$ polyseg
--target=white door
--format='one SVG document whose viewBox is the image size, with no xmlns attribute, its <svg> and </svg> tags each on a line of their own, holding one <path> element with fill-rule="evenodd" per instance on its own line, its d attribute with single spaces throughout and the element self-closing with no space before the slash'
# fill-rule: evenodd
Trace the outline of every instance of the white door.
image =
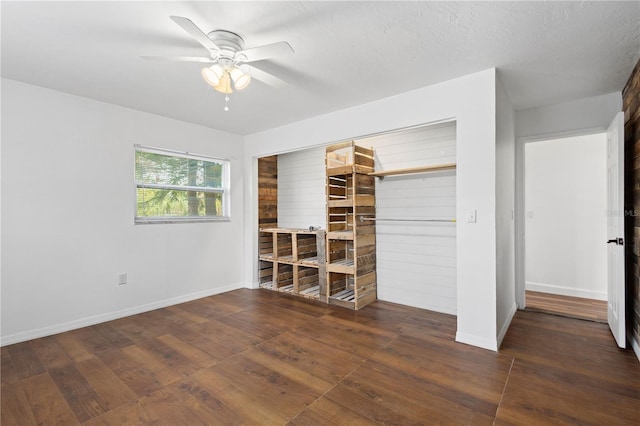
<svg viewBox="0 0 640 426">
<path fill-rule="evenodd" d="M 608 253 L 608 323 L 619 347 L 626 348 L 625 309 L 625 275 L 624 252 L 624 129 L 624 113 L 620 112 L 615 117 L 607 131 L 607 177 L 608 219 L 607 223 Z"/>
</svg>

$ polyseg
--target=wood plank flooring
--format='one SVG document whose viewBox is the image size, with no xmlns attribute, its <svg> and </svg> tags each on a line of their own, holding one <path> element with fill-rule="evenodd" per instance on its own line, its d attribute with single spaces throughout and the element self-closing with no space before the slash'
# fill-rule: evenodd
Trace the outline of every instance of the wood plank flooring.
<svg viewBox="0 0 640 426">
<path fill-rule="evenodd" d="M 618 351 L 606 325 L 532 312 L 518 312 L 498 354 L 455 342 L 456 318 L 451 316 L 378 301 L 356 312 L 265 290 L 239 290 L 86 328 L 2 348 L 1 425 L 236 425 L 483 424 L 637 424 L 640 417 L 640 363 L 631 350 Z"/>
<path fill-rule="evenodd" d="M 526 309 L 528 310 L 553 314 L 599 322 L 607 323 L 607 302 L 598 300 L 558 295 L 546 293 L 530 291 L 526 291 Z"/>
</svg>

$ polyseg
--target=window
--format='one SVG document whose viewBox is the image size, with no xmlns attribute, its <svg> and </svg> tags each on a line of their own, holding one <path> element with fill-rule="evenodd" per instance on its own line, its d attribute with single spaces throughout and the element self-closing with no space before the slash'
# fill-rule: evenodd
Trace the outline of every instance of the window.
<svg viewBox="0 0 640 426">
<path fill-rule="evenodd" d="M 136 223 L 195 222 L 229 220 L 229 161 L 204 156 L 146 147 L 135 145 Z"/>
</svg>

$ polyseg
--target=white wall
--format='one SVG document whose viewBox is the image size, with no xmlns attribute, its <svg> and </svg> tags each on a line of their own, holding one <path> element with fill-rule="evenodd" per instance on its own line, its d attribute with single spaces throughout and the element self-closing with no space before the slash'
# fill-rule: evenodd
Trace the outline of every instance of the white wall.
<svg viewBox="0 0 640 426">
<path fill-rule="evenodd" d="M 477 209 L 477 223 L 458 222 L 457 227 L 456 264 L 457 274 L 457 341 L 497 350 L 496 313 L 496 181 L 495 170 L 496 154 L 495 89 L 496 75 L 495 68 L 417 90 L 251 135 L 245 136 L 246 177 L 245 198 L 247 202 L 245 220 L 250 231 L 245 234 L 245 280 L 257 286 L 257 166 L 256 157 L 297 150 L 360 137 L 376 133 L 432 122 L 455 119 L 457 123 L 457 176 L 456 217 L 463 217 L 469 209 Z"/>
<path fill-rule="evenodd" d="M 243 286 L 243 141 L 241 137 L 198 126 L 13 81 L 2 79 L 2 345 L 58 332 Z M 134 143 L 230 158 L 231 162 L 231 222 L 217 223 L 134 225 Z M 117 286 L 118 273 L 128 273 L 128 285 Z"/>
<path fill-rule="evenodd" d="M 505 335 L 517 308 L 515 294 L 515 233 L 514 224 L 515 194 L 515 113 L 502 82 L 497 78 L 496 89 L 496 229 L 497 288 L 496 288 L 498 347 Z"/>
<path fill-rule="evenodd" d="M 603 95 L 581 99 L 565 103 L 522 110 L 516 112 L 516 137 L 521 138 L 529 138 L 544 135 L 544 136 L 553 135 L 561 136 L 590 129 L 606 129 L 617 112 L 622 111 L 622 102 L 621 91 Z"/>
<path fill-rule="evenodd" d="M 531 143 L 525 145 L 525 195 L 526 225 L 526 289 L 578 297 L 606 300 L 607 277 L 606 216 L 606 134 L 590 135 Z"/>
<path fill-rule="evenodd" d="M 288 228 L 300 228 L 305 229 L 311 226 L 320 226 L 326 230 L 325 191 L 325 147 L 319 147 L 285 154 L 278 156 L 278 226 Z"/>
<path fill-rule="evenodd" d="M 379 220 L 376 224 L 377 281 L 378 299 L 450 314 L 456 314 L 456 223 L 398 222 Z M 278 226 L 291 227 L 306 227 L 309 223 L 326 227 L 325 179 L 325 148 L 321 147 L 278 155 Z M 388 177 L 383 180 L 376 178 L 376 209 L 378 219 L 456 219 L 456 174 L 454 170 L 436 173 Z M 375 149 L 376 171 L 456 162 L 456 122 L 448 122 L 439 124 L 404 130 L 356 140 L 357 145 Z"/>
</svg>

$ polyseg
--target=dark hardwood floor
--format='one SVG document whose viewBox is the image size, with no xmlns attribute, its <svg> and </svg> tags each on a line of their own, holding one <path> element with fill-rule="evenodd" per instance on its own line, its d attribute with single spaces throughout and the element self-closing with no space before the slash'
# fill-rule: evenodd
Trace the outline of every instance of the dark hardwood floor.
<svg viewBox="0 0 640 426">
<path fill-rule="evenodd" d="M 456 317 L 377 301 L 357 313 L 264 290 L 239 290 L 90 327 L 2 348 L 1 425 L 115 425 L 126 424 L 199 425 L 245 425 L 481 424 L 638 424 L 640 417 L 640 363 L 631 350 L 618 351 L 606 325 L 532 312 L 517 312 L 499 354 L 454 342 Z"/>
<path fill-rule="evenodd" d="M 526 309 L 528 310 L 553 314 L 582 319 L 607 323 L 607 302 L 598 300 L 558 295 L 546 293 L 530 291 L 526 291 Z"/>
</svg>

